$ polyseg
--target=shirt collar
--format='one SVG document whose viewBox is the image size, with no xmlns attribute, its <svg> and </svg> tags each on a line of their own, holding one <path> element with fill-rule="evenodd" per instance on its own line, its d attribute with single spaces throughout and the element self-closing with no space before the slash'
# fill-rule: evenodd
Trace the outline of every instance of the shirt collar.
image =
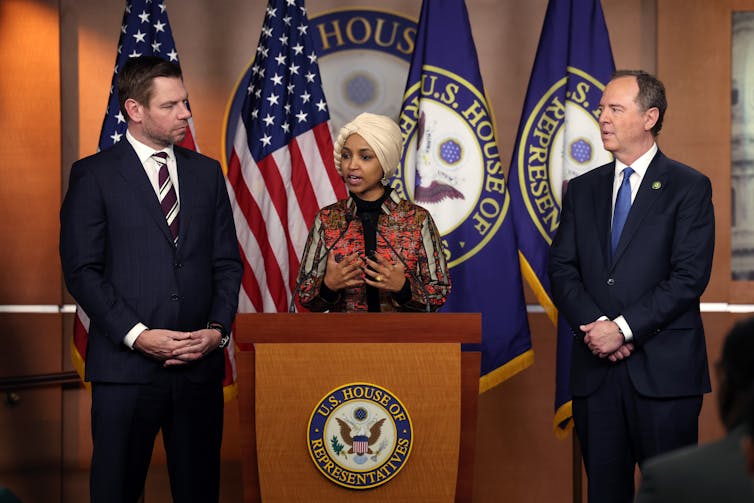
<svg viewBox="0 0 754 503">
<path fill-rule="evenodd" d="M 165 148 L 160 150 L 156 150 L 139 141 L 127 129 L 126 134 L 126 139 L 134 149 L 139 159 L 143 165 L 147 163 L 146 162 L 155 152 L 162 151 L 167 153 L 169 158 L 175 158 L 172 144 Z"/>
<path fill-rule="evenodd" d="M 651 162 L 659 149 L 655 141 L 651 148 L 636 160 L 630 167 L 638 174 L 640 178 L 643 178 Z M 615 176 L 617 180 L 619 174 L 628 166 L 617 159 L 615 159 Z"/>
</svg>

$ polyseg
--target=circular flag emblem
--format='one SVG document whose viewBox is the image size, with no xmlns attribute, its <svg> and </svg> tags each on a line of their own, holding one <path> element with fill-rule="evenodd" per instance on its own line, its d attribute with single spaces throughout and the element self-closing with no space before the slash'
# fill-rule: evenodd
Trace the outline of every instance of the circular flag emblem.
<svg viewBox="0 0 754 503">
<path fill-rule="evenodd" d="M 518 147 L 518 156 L 516 163 L 522 196 L 531 219 L 536 225 L 543 238 L 550 243 L 559 223 L 562 195 L 569 180 L 612 160 L 612 155 L 603 148 L 598 124 L 600 99 L 605 86 L 594 77 L 574 67 L 568 67 L 568 76 L 559 80 L 542 96 L 527 119 Z"/>
<path fill-rule="evenodd" d="M 441 68 L 425 64 L 421 80 L 406 91 L 399 123 L 404 137 L 402 162 L 390 185 L 403 197 L 416 202 L 431 213 L 444 240 L 446 258 L 451 268 L 474 256 L 496 233 L 503 221 L 508 210 L 509 200 L 505 185 L 504 172 L 495 138 L 492 116 L 482 91 L 460 76 Z"/>
<path fill-rule="evenodd" d="M 389 391 L 377 385 L 366 383 L 352 383 L 340 387 L 325 395 L 314 408 L 310 418 L 308 432 L 308 445 L 310 456 L 321 473 L 332 482 L 351 489 L 367 489 L 377 487 L 391 480 L 403 467 L 410 454 L 413 442 L 411 419 L 403 404 Z"/>
</svg>

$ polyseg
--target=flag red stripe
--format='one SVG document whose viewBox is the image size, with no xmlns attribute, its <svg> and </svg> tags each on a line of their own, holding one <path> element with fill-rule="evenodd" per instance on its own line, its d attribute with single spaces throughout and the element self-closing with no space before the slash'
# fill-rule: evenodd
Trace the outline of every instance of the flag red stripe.
<svg viewBox="0 0 754 503">
<path fill-rule="evenodd" d="M 317 204 L 316 193 L 309 177 L 306 167 L 306 162 L 302 154 L 298 144 L 295 139 L 288 144 L 291 157 L 291 183 L 307 227 L 310 228 L 313 224 L 315 215 L 319 209 Z M 298 261 L 296 261 L 296 269 L 297 271 Z"/>
<path fill-rule="evenodd" d="M 242 279 L 242 286 L 254 308 L 256 312 L 263 312 L 263 298 L 257 277 L 254 274 L 243 248 L 239 246 L 239 250 L 244 267 L 244 271 Z"/>
<path fill-rule="evenodd" d="M 274 158 L 274 155 L 270 155 L 258 162 L 259 169 L 265 182 L 266 187 L 273 205 L 283 226 L 282 230 L 285 237 L 288 259 L 288 278 L 289 288 L 292 288 L 295 283 L 293 277 L 293 273 L 298 271 L 298 257 L 289 231 L 290 220 L 288 208 L 288 192 L 280 170 Z M 281 305 L 275 300 L 276 309 L 280 312 L 286 312 L 288 303 L 286 294 Z M 284 272 L 281 277 L 284 282 L 285 280 Z"/>
<path fill-rule="evenodd" d="M 270 240 L 267 231 L 263 214 L 242 176 L 240 163 L 234 147 L 229 164 L 227 177 L 234 191 L 237 204 L 243 214 L 252 233 L 259 244 L 266 269 L 267 285 L 274 303 L 275 307 L 286 306 L 287 299 L 282 272 L 270 244 Z"/>
<path fill-rule="evenodd" d="M 348 195 L 342 179 L 335 166 L 334 160 L 332 139 L 330 133 L 328 123 L 321 123 L 312 129 L 320 152 L 320 156 L 326 167 L 326 172 L 333 188 L 337 199 L 343 199 Z"/>
<path fill-rule="evenodd" d="M 180 146 L 189 149 L 189 150 L 198 151 L 198 149 L 194 140 L 191 129 L 188 125 L 186 129 L 186 134 L 183 140 L 177 144 Z"/>
</svg>

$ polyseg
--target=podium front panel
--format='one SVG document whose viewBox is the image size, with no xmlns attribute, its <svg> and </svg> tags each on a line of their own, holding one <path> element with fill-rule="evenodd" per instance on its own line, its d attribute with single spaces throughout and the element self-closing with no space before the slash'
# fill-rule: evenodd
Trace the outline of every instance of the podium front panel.
<svg viewBox="0 0 754 503">
<path fill-rule="evenodd" d="M 452 502 L 455 496 L 459 454 L 461 413 L 461 357 L 459 345 L 450 343 L 318 343 L 256 343 L 255 348 L 255 398 L 256 452 L 261 500 L 265 502 L 288 501 L 330 501 L 356 498 L 360 501 L 414 501 Z M 315 408 L 328 393 L 349 383 L 369 383 L 388 390 L 402 403 L 411 418 L 412 434 L 411 452 L 398 473 L 386 483 L 370 489 L 353 489 L 331 482 L 318 469 L 309 453 L 308 425 Z"/>
</svg>

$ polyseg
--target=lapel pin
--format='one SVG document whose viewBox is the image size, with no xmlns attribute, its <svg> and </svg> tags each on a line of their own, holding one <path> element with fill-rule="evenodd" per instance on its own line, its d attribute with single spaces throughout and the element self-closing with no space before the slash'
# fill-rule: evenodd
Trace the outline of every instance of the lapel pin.
<svg viewBox="0 0 754 503">
<path fill-rule="evenodd" d="M 656 190 L 660 189 L 662 185 L 660 181 L 654 181 L 651 186 L 652 190 Z"/>
</svg>

